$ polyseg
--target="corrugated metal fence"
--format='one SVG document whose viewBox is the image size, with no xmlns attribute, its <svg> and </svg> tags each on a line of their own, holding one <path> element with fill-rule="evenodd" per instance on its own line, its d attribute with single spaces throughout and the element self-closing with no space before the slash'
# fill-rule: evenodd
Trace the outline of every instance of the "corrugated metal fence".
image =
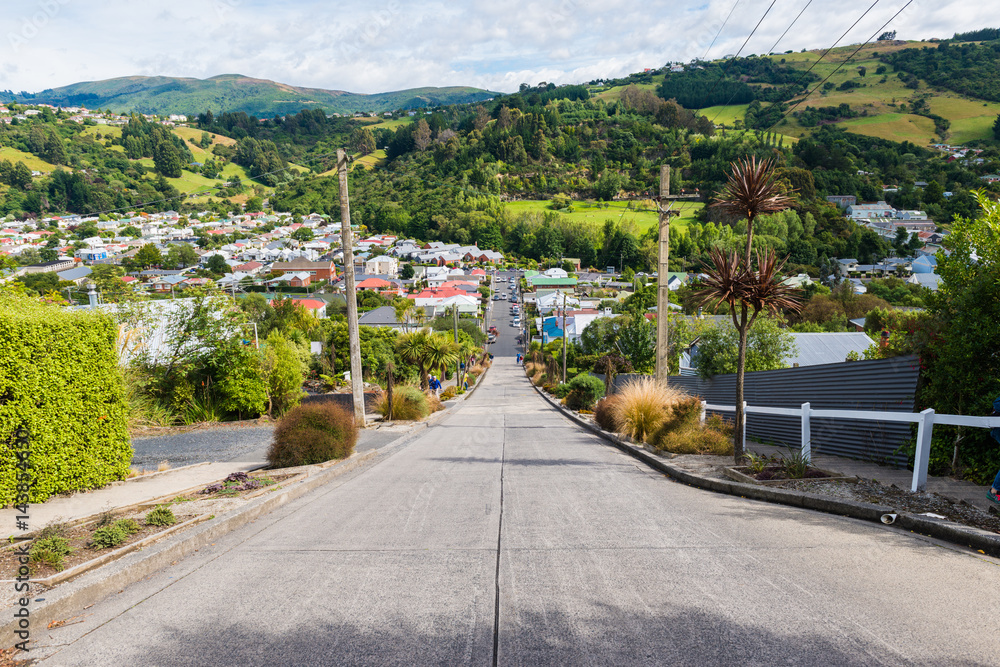
<svg viewBox="0 0 1000 667">
<path fill-rule="evenodd" d="M 844 409 L 913 412 L 920 365 L 916 357 L 898 357 L 891 359 L 853 362 L 745 373 L 745 400 L 749 405 L 790 408 L 797 408 L 808 401 L 813 409 Z M 815 418 L 811 421 L 812 452 L 902 464 L 906 459 L 895 450 L 911 438 L 912 426 L 908 424 Z M 747 424 L 747 439 L 799 448 L 800 444 L 800 422 L 797 418 L 749 414 Z M 714 405 L 734 405 L 736 376 L 728 373 L 706 381 L 698 377 L 670 377 L 670 384 L 683 388 Z M 633 376 L 622 375 L 615 378 L 616 387 Z M 731 420 L 733 412 L 722 413 Z"/>
</svg>

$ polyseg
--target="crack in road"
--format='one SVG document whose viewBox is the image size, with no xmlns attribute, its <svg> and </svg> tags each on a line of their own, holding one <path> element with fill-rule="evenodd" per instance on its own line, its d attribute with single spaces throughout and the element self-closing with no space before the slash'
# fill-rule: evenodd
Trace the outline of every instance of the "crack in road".
<svg viewBox="0 0 1000 667">
<path fill-rule="evenodd" d="M 500 477 L 500 496 L 496 561 L 495 584 L 495 612 L 493 646 L 493 657 L 492 661 L 493 667 L 497 667 L 498 663 L 499 632 L 500 614 L 500 572 L 501 546 L 503 523 L 504 481 L 504 472 L 506 441 L 506 415 L 502 415 L 503 420 Z"/>
</svg>

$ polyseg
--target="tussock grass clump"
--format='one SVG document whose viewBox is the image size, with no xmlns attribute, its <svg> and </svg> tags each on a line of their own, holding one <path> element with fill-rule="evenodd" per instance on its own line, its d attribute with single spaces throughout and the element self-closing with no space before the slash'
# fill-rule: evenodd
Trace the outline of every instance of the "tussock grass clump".
<svg viewBox="0 0 1000 667">
<path fill-rule="evenodd" d="M 427 391 L 425 395 L 427 399 L 429 411 L 432 413 L 446 409 L 442 401 L 435 392 Z"/>
<path fill-rule="evenodd" d="M 659 383 L 650 376 L 631 380 L 616 394 L 618 400 L 615 404 L 615 419 L 618 424 L 618 432 L 622 435 L 628 436 L 639 442 L 646 442 L 648 438 L 660 428 L 670 415 L 670 406 L 688 396 L 685 392 Z"/>
<path fill-rule="evenodd" d="M 445 389 L 441 392 L 440 399 L 444 401 L 450 400 L 456 397 L 457 393 L 457 388 L 454 386 L 450 386 Z"/>
<path fill-rule="evenodd" d="M 594 407 L 594 414 L 596 423 L 605 431 L 614 432 L 618 432 L 618 424 L 616 416 L 616 404 L 618 400 L 617 395 L 607 396 L 596 403 Z"/>
<path fill-rule="evenodd" d="M 482 375 L 489 366 L 488 362 L 481 362 L 470 369 L 470 372 L 475 374 L 478 376 Z"/>
<path fill-rule="evenodd" d="M 670 431 L 661 428 L 650 440 L 656 448 L 679 454 L 707 454 L 721 456 L 733 456 L 733 440 L 721 432 L 709 427 L 697 424 Z"/>
<path fill-rule="evenodd" d="M 345 458 L 352 454 L 357 440 L 358 427 L 355 423 L 353 413 L 346 408 L 332 402 L 302 403 L 286 413 L 276 425 L 272 442 L 267 455 L 271 467 L 283 468 L 320 463 L 330 460 Z"/>
<path fill-rule="evenodd" d="M 427 417 L 432 412 L 427 394 L 414 387 L 400 386 L 395 388 L 393 393 L 392 416 L 393 421 L 416 421 Z M 384 393 L 379 397 L 375 410 L 385 418 L 389 415 L 388 395 Z"/>
</svg>

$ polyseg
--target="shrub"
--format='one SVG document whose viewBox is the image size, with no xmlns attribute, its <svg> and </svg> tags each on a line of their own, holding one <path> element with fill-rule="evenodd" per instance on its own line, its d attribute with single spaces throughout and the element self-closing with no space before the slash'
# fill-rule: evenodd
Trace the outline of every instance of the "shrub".
<svg viewBox="0 0 1000 667">
<path fill-rule="evenodd" d="M 700 420 L 701 406 L 701 400 L 697 397 L 682 397 L 677 400 L 668 406 L 667 413 L 660 430 L 667 432 L 689 428 L 698 424 Z"/>
<path fill-rule="evenodd" d="M 617 395 L 611 395 L 604 398 L 597 402 L 594 408 L 595 422 L 603 429 L 610 432 L 618 432 L 618 423 L 616 419 L 616 409 L 615 405 L 618 400 Z"/>
<path fill-rule="evenodd" d="M 733 456 L 733 442 L 731 438 L 723 433 L 707 426 L 702 426 L 695 424 L 671 430 L 661 427 L 650 440 L 656 448 L 679 454 L 708 454 L 720 456 Z"/>
<path fill-rule="evenodd" d="M 424 392 L 427 399 L 430 414 L 444 409 L 444 406 L 440 398 L 433 392 Z"/>
<path fill-rule="evenodd" d="M 313 464 L 347 457 L 353 453 L 359 431 L 352 412 L 336 403 L 324 401 L 301 404 L 289 411 L 276 425 L 273 440 L 267 455 L 270 465 L 279 468 Z"/>
<path fill-rule="evenodd" d="M 91 547 L 98 549 L 112 548 L 118 546 L 126 541 L 129 535 L 127 531 L 117 523 L 98 528 L 93 532 L 90 542 Z"/>
<path fill-rule="evenodd" d="M 599 399 L 604 395 L 604 383 L 598 378 L 589 374 L 582 374 L 572 379 L 567 385 L 570 390 L 567 396 L 567 406 L 573 409 L 590 409 L 595 403 Z"/>
<path fill-rule="evenodd" d="M 566 398 L 571 390 L 569 383 L 564 383 L 556 386 L 553 393 L 557 398 Z"/>
<path fill-rule="evenodd" d="M 166 526 L 175 524 L 177 520 L 171 509 L 164 505 L 159 506 L 148 512 L 144 519 L 145 525 Z"/>
<path fill-rule="evenodd" d="M 117 357 L 118 326 L 110 316 L 93 311 L 70 311 L 12 295 L 0 295 L 0 442 L 12 443 L 19 428 L 27 430 L 33 481 L 27 496 L 30 503 L 39 503 L 56 494 L 100 487 L 127 477 L 133 453 L 128 432 L 128 403 Z M 0 506 L 12 504 L 17 490 L 16 448 L 0 446 Z"/>
<path fill-rule="evenodd" d="M 48 565 L 57 570 L 63 569 L 64 565 L 63 561 L 65 556 L 73 552 L 67 539 L 57 535 L 52 535 L 44 537 L 40 537 L 34 541 L 29 550 L 29 558 L 31 562 Z"/>
<path fill-rule="evenodd" d="M 272 331 L 264 345 L 262 366 L 264 375 L 268 378 L 268 396 L 270 403 L 269 416 L 278 417 L 298 405 L 303 395 L 302 387 L 304 376 L 304 369 L 295 344 L 282 336 L 276 331 Z"/>
<path fill-rule="evenodd" d="M 478 377 L 472 372 L 466 374 L 465 379 L 466 383 L 470 386 L 474 385 Z"/>
<path fill-rule="evenodd" d="M 115 522 L 113 525 L 117 525 L 129 535 L 140 532 L 142 529 L 138 522 L 134 519 L 128 518 L 124 518 Z"/>
<path fill-rule="evenodd" d="M 428 416 L 431 412 L 427 395 L 416 388 L 405 386 L 397 386 L 393 393 L 392 416 L 395 421 L 413 421 L 422 419 Z M 385 418 L 388 416 L 389 411 L 388 394 L 382 393 L 374 409 Z"/>
<path fill-rule="evenodd" d="M 457 388 L 454 386 L 450 386 L 443 390 L 439 398 L 444 401 L 450 400 L 455 398 L 457 394 Z"/>
<path fill-rule="evenodd" d="M 649 376 L 630 380 L 617 394 L 616 411 L 615 418 L 618 424 L 619 433 L 630 437 L 639 442 L 644 442 L 658 430 L 667 417 L 670 406 L 683 397 L 688 396 L 684 392 L 662 384 Z"/>
</svg>

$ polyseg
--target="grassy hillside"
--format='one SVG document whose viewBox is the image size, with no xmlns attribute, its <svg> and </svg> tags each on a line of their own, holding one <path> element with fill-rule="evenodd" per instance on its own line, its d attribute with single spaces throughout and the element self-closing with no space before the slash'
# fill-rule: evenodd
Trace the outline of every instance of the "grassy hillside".
<svg viewBox="0 0 1000 667">
<path fill-rule="evenodd" d="M 794 98 L 788 103 L 789 107 L 798 102 L 795 114 L 808 108 L 837 107 L 845 103 L 859 116 L 854 118 L 838 118 L 833 121 L 851 132 L 901 142 L 906 140 L 922 146 L 944 140 L 955 143 L 992 139 L 992 125 L 1000 111 L 1000 103 L 981 100 L 929 85 L 921 79 L 917 90 L 906 86 L 890 65 L 883 74 L 875 74 L 879 67 L 884 65 L 880 57 L 907 49 L 929 47 L 936 48 L 937 44 L 926 42 L 908 42 L 904 44 L 877 43 L 863 47 L 852 59 L 856 45 L 834 49 L 820 61 L 823 50 L 774 55 L 769 58 L 778 64 L 806 72 L 809 68 L 822 79 L 830 77 L 826 86 L 811 85 L 809 95 Z M 708 107 L 700 111 L 716 122 L 731 127 L 746 114 L 747 104 Z M 789 137 L 799 137 L 812 133 L 817 126 L 803 127 L 791 113 L 774 129 Z M 929 112 L 947 119 L 951 124 L 944 136 L 938 132 L 932 119 L 911 112 L 913 103 L 922 101 L 928 106 Z M 613 89 L 600 94 L 614 96 Z M 859 87 L 840 88 L 855 83 Z M 858 68 L 865 68 L 864 77 Z"/>
<path fill-rule="evenodd" d="M 505 203 L 505 207 L 513 213 L 523 212 L 555 212 L 576 221 L 601 226 L 607 219 L 634 224 L 641 234 L 657 226 L 658 217 L 653 202 L 641 202 L 640 206 L 646 210 L 627 210 L 628 202 L 608 202 L 578 201 L 573 203 L 573 211 L 569 212 L 565 209 L 557 211 L 553 211 L 550 200 L 523 200 Z M 697 211 L 704 207 L 704 204 L 695 202 L 683 202 L 675 206 L 682 215 L 671 219 L 671 230 L 684 230 L 695 217 Z"/>
<path fill-rule="evenodd" d="M 241 111 L 261 117 L 295 113 L 304 108 L 321 108 L 329 112 L 350 113 L 361 111 L 377 112 L 480 101 L 493 97 L 495 93 L 470 87 L 419 88 L 368 95 L 358 94 L 342 91 L 300 87 L 234 74 L 226 74 L 203 80 L 193 78 L 136 76 L 73 84 L 28 95 L 17 95 L 18 101 L 29 103 L 46 103 L 65 106 L 82 105 L 92 108 L 107 108 L 120 112 L 134 111 L 159 114 L 194 114 L 208 110 L 218 113 L 224 111 Z"/>
</svg>

